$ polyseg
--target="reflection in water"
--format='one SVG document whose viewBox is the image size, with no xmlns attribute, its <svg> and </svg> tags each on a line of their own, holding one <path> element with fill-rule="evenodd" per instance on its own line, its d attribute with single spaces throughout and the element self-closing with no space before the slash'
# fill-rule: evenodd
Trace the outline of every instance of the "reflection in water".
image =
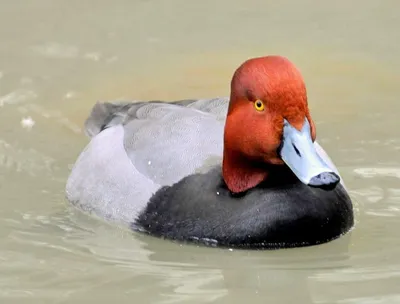
<svg viewBox="0 0 400 304">
<path fill-rule="evenodd" d="M 11 1 L 2 3 L 0 11 L 0 194 L 2 205 L 0 212 L 0 299 L 6 303 L 109 303 L 118 299 L 118 303 L 244 303 L 400 303 L 400 263 L 399 212 L 400 208 L 399 159 L 400 141 L 398 117 L 400 88 L 399 84 L 398 3 L 394 1 L 282 1 L 190 1 L 182 0 L 160 1 L 98 1 L 70 2 L 44 0 L 27 2 Z M 281 54 L 287 56 L 301 69 L 307 84 L 312 115 L 317 124 L 318 138 L 337 165 L 355 203 L 356 225 L 353 231 L 339 240 L 316 247 L 278 251 L 233 251 L 177 244 L 129 232 L 88 217 L 70 208 L 64 198 L 64 187 L 71 165 L 88 140 L 82 133 L 83 123 L 95 101 L 121 98 L 148 99 L 204 98 L 227 95 L 232 71 L 247 58 L 267 54 Z"/>
<path fill-rule="evenodd" d="M 106 225 L 95 220 L 88 221 L 86 217 L 75 210 L 71 212 L 61 212 L 57 215 L 48 217 L 38 217 L 32 220 L 26 229 L 15 231 L 9 236 L 15 250 L 19 246 L 30 247 L 34 254 L 20 253 L 19 258 L 24 264 L 28 258 L 32 271 L 25 279 L 26 285 L 21 285 L 20 276 L 10 277 L 7 283 L 8 288 L 25 288 L 37 297 L 37 290 L 46 286 L 54 286 L 52 293 L 56 298 L 65 296 L 65 288 L 72 289 L 68 294 L 67 300 L 90 299 L 93 289 L 107 297 L 115 296 L 114 292 L 124 291 L 120 298 L 127 301 L 133 295 L 147 302 L 174 303 L 190 301 L 190 303 L 211 302 L 218 299 L 218 303 L 238 303 L 250 297 L 256 303 L 276 299 L 276 291 L 283 291 L 290 285 L 291 292 L 280 292 L 281 301 L 290 303 L 293 297 L 305 303 L 309 302 L 314 294 L 309 288 L 310 277 L 317 277 L 319 273 L 327 273 L 350 268 L 348 246 L 349 237 L 345 237 L 334 245 L 328 245 L 329 250 L 305 248 L 298 250 L 287 250 L 282 252 L 250 251 L 219 249 L 184 245 L 136 234 L 132 234 L 128 231 L 113 229 Z M 21 263 L 8 264 L 7 269 L 19 268 Z M 161 290 L 157 292 L 150 292 L 155 285 Z M 32 216 L 27 214 L 21 220 L 29 220 Z M 64 260 L 70 261 L 66 266 L 60 262 Z M 104 276 L 97 278 L 104 271 Z M 9 255 L 9 259 L 16 258 Z M 96 261 L 95 265 L 89 261 Z"/>
</svg>

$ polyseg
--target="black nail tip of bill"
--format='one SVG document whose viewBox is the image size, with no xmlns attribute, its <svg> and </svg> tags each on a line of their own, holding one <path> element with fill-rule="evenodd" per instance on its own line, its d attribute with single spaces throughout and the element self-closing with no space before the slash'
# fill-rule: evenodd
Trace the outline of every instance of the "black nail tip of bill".
<svg viewBox="0 0 400 304">
<path fill-rule="evenodd" d="M 336 173 L 332 172 L 323 172 L 311 178 L 311 179 L 308 185 L 312 187 L 319 188 L 326 190 L 333 190 L 337 185 L 340 181 L 340 178 Z"/>
</svg>

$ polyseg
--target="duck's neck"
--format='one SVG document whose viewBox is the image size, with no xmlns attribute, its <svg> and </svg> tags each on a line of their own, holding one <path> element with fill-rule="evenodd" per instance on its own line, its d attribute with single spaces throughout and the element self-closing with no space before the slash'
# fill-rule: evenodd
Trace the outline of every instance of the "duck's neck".
<svg viewBox="0 0 400 304">
<path fill-rule="evenodd" d="M 224 149 L 223 159 L 222 170 L 223 177 L 226 184 L 230 191 L 234 193 L 239 193 L 244 192 L 250 189 L 255 187 L 267 178 L 268 174 L 266 167 L 262 163 L 258 162 L 253 162 L 236 152 Z"/>
</svg>

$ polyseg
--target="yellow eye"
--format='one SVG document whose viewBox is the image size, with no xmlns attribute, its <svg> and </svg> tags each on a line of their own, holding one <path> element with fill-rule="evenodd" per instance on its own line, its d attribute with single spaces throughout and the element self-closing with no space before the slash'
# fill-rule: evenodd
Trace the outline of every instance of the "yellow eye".
<svg viewBox="0 0 400 304">
<path fill-rule="evenodd" d="M 257 100 L 254 102 L 254 106 L 257 111 L 263 111 L 264 109 L 264 104 L 261 100 Z"/>
</svg>

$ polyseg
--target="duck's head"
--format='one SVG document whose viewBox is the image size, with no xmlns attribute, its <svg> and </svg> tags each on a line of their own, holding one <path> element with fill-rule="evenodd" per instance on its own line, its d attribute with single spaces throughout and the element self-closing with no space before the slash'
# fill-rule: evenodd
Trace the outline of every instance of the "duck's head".
<svg viewBox="0 0 400 304">
<path fill-rule="evenodd" d="M 306 88 L 302 75 L 296 67 L 286 58 L 279 56 L 268 56 L 251 59 L 245 62 L 235 71 L 231 83 L 231 93 L 225 128 L 224 137 L 223 176 L 228 187 L 232 192 L 237 193 L 245 191 L 256 186 L 268 177 L 270 165 L 288 166 L 301 182 L 313 187 L 332 188 L 341 180 L 321 158 L 316 151 L 313 143 L 316 137 L 316 129 L 308 108 Z"/>
</svg>

